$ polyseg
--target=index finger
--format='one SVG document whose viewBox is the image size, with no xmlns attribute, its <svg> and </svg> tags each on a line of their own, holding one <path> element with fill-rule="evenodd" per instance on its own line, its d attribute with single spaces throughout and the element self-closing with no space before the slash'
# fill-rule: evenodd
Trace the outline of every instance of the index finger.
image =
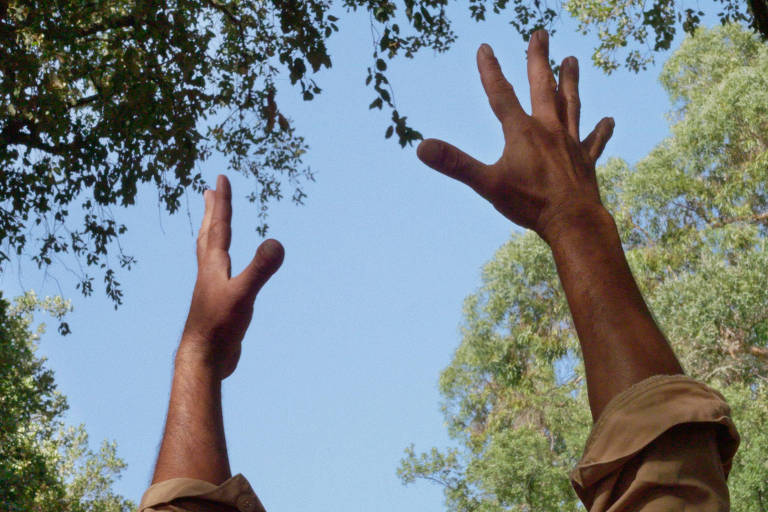
<svg viewBox="0 0 768 512">
<path fill-rule="evenodd" d="M 549 45 L 548 34 L 546 30 L 539 30 L 532 35 L 529 42 L 527 61 L 527 67 L 531 99 L 532 115 L 547 123 L 555 123 L 559 121 L 556 108 L 555 94 L 557 85 L 549 64 Z"/>
<path fill-rule="evenodd" d="M 217 186 L 215 192 L 215 197 L 208 238 L 209 247 L 225 251 L 229 250 L 231 239 L 231 218 L 232 214 L 231 199 L 231 189 L 229 181 L 225 175 L 219 175 L 217 181 Z"/>
<path fill-rule="evenodd" d="M 506 79 L 490 46 L 485 43 L 478 49 L 477 62 L 482 84 L 487 96 L 492 110 L 501 123 L 508 119 L 514 119 L 525 114 L 520 104 L 513 87 Z"/>
</svg>

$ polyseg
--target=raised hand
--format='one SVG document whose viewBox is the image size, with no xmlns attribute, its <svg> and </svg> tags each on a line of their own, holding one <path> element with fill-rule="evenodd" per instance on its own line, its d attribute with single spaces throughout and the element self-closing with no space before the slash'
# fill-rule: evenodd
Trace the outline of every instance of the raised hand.
<svg viewBox="0 0 768 512">
<path fill-rule="evenodd" d="M 531 95 L 532 114 L 528 116 L 522 108 L 512 86 L 506 79 L 490 47 L 483 44 L 478 51 L 477 62 L 482 83 L 494 113 L 501 123 L 506 143 L 501 158 L 494 164 L 486 165 L 446 142 L 435 139 L 425 139 L 417 149 L 417 156 L 430 167 L 467 184 L 493 204 L 495 208 L 515 223 L 533 230 L 550 243 L 560 221 L 588 210 L 602 207 L 595 174 L 595 163 L 612 134 L 614 124 L 612 118 L 604 118 L 582 142 L 579 137 L 580 102 L 578 92 L 578 63 L 575 57 L 567 57 L 561 66 L 559 86 L 555 81 L 548 60 L 548 34 L 544 29 L 534 33 L 529 42 L 527 69 Z"/>
<path fill-rule="evenodd" d="M 228 251 L 231 239 L 231 186 L 226 176 L 219 175 L 216 190 L 205 190 L 205 211 L 197 242 L 198 273 L 188 317 L 177 356 L 184 361 L 212 368 L 220 379 L 226 378 L 234 371 L 240 356 L 241 343 L 252 317 L 254 301 L 259 290 L 282 264 L 284 253 L 282 245 L 275 240 L 269 239 L 261 244 L 249 265 L 236 277 L 231 277 L 231 262 Z"/>
</svg>

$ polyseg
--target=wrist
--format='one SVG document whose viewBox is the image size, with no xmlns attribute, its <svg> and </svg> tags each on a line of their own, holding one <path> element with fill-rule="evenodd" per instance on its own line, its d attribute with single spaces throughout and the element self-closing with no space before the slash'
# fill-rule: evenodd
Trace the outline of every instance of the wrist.
<svg viewBox="0 0 768 512">
<path fill-rule="evenodd" d="M 174 360 L 174 367 L 176 372 L 186 372 L 201 376 L 211 376 L 221 380 L 218 376 L 219 372 L 216 362 L 203 343 L 188 337 L 183 337 L 176 352 Z"/>
<path fill-rule="evenodd" d="M 610 212 L 600 203 L 570 205 L 557 208 L 553 213 L 544 216 L 541 228 L 537 231 L 540 237 L 553 249 L 557 246 L 577 241 L 586 235 L 598 233 L 605 233 L 606 229 L 616 231 L 616 225 Z"/>
<path fill-rule="evenodd" d="M 184 333 L 176 353 L 176 365 L 183 365 L 199 372 L 212 373 L 221 381 L 232 374 L 236 368 L 241 354 L 241 342 L 227 337 L 218 337 L 213 339 L 203 336 L 198 336 Z"/>
</svg>

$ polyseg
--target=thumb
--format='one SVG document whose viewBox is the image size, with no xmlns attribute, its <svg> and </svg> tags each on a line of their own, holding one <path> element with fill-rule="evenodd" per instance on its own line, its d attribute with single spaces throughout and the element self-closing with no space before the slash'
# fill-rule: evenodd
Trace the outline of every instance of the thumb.
<svg viewBox="0 0 768 512">
<path fill-rule="evenodd" d="M 448 176 L 463 182 L 479 192 L 485 180 L 487 170 L 487 166 L 449 143 L 436 139 L 424 139 L 417 148 L 417 156 L 424 163 L 430 167 Z"/>
<path fill-rule="evenodd" d="M 248 291 L 254 299 L 256 295 L 263 286 L 269 279 L 281 266 L 284 258 L 284 247 L 276 240 L 272 239 L 268 239 L 259 246 L 254 257 L 249 264 L 237 278 Z"/>
<path fill-rule="evenodd" d="M 590 134 L 586 137 L 582 143 L 582 145 L 587 151 L 594 164 L 602 153 L 609 139 L 611 138 L 615 124 L 614 118 L 606 117 L 599 122 Z"/>
</svg>

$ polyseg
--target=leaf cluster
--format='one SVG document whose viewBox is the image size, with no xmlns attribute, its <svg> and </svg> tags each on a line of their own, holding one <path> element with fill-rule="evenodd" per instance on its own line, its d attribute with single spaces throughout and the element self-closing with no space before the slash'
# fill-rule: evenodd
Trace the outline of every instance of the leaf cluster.
<svg viewBox="0 0 768 512">
<path fill-rule="evenodd" d="M 116 443 L 105 441 L 97 454 L 88 447 L 88 436 L 83 426 L 66 427 L 60 418 L 68 407 L 66 399 L 56 388 L 53 372 L 45 366 L 45 359 L 36 355 L 37 342 L 46 329 L 43 323 L 33 330 L 34 311 L 43 311 L 60 320 L 71 308 L 69 302 L 57 297 L 40 299 L 32 292 L 28 292 L 11 304 L 0 296 L 0 436 L 0 509 L 9 512 L 45 511 L 50 512 L 127 512 L 134 508 L 134 504 L 111 491 L 111 486 L 126 464 L 116 456 Z"/>
<path fill-rule="evenodd" d="M 200 193 L 206 186 L 198 166 L 214 153 L 225 156 L 231 169 L 253 179 L 254 189 L 246 197 L 257 204 L 258 232 L 264 237 L 269 203 L 282 199 L 288 186 L 292 200 L 300 205 L 306 196 L 302 184 L 315 179 L 312 169 L 302 163 L 308 147 L 276 100 L 278 79 L 283 72 L 307 102 L 323 91 L 309 75 L 333 66 L 326 42 L 339 28 L 339 16 L 329 13 L 334 5 L 353 11 L 363 9 L 370 14 L 373 53 L 364 83 L 376 93 L 368 108 L 392 111 L 384 138 L 396 137 L 401 148 L 423 138 L 398 109 L 387 73 L 388 63 L 399 55 L 411 58 L 424 47 L 439 53 L 448 51 L 456 37 L 446 13 L 449 0 L 344 0 L 335 5 L 331 1 L 159 0 L 11 0 L 0 3 L 0 264 L 5 268 L 12 257 L 32 259 L 42 270 L 59 264 L 77 278 L 77 288 L 85 295 L 92 295 L 96 273 L 101 274 L 106 294 L 117 308 L 123 298 L 117 271 L 131 268 L 137 262 L 119 243 L 126 230 L 114 209 L 134 205 L 143 184 L 156 190 L 159 205 L 171 214 L 180 210 L 182 196 L 190 190 Z M 509 8 L 513 13 L 510 23 L 525 41 L 538 28 L 553 29 L 563 10 L 579 20 L 582 31 L 597 30 L 601 43 L 592 58 L 607 73 L 617 68 L 616 52 L 633 42 L 625 66 L 638 72 L 659 50 L 667 49 L 678 25 L 692 34 L 704 12 L 681 7 L 679 2 L 656 2 L 647 10 L 643 2 L 571 0 L 549 4 L 544 0 L 470 0 L 468 13 L 478 22 Z M 721 21 L 752 19 L 752 13 L 740 1 L 722 0 Z M 652 31 L 655 35 L 654 47 L 641 52 Z"/>
<path fill-rule="evenodd" d="M 39 249 L 30 257 L 43 269 L 67 253 L 77 260 L 78 288 L 86 295 L 93 293 L 92 267 L 102 273 L 106 292 L 116 307 L 123 299 L 114 268 L 130 268 L 136 261 L 118 245 L 127 228 L 115 217 L 113 208 L 134 205 L 141 184 L 152 184 L 157 190 L 159 203 L 171 214 L 180 208 L 182 195 L 189 189 L 199 193 L 207 186 L 195 167 L 215 151 L 227 156 L 231 168 L 255 179 L 257 186 L 248 198 L 259 203 L 262 234 L 267 202 L 283 197 L 283 180 L 296 187 L 291 198 L 300 203 L 305 196 L 300 183 L 313 177 L 310 169 L 298 167 L 307 147 L 275 102 L 277 69 L 269 60 L 273 56 L 288 68 L 292 84 L 299 82 L 306 100 L 321 89 L 304 77 L 307 62 L 314 71 L 331 64 L 323 40 L 336 26 L 324 17 L 326 5 L 316 2 L 252 2 L 121 0 L 92 2 L 68 1 L 5 1 L 0 12 L 0 252 L 0 263 L 23 254 L 29 244 Z M 73 227 L 69 218 L 81 221 L 80 227 Z"/>
</svg>

